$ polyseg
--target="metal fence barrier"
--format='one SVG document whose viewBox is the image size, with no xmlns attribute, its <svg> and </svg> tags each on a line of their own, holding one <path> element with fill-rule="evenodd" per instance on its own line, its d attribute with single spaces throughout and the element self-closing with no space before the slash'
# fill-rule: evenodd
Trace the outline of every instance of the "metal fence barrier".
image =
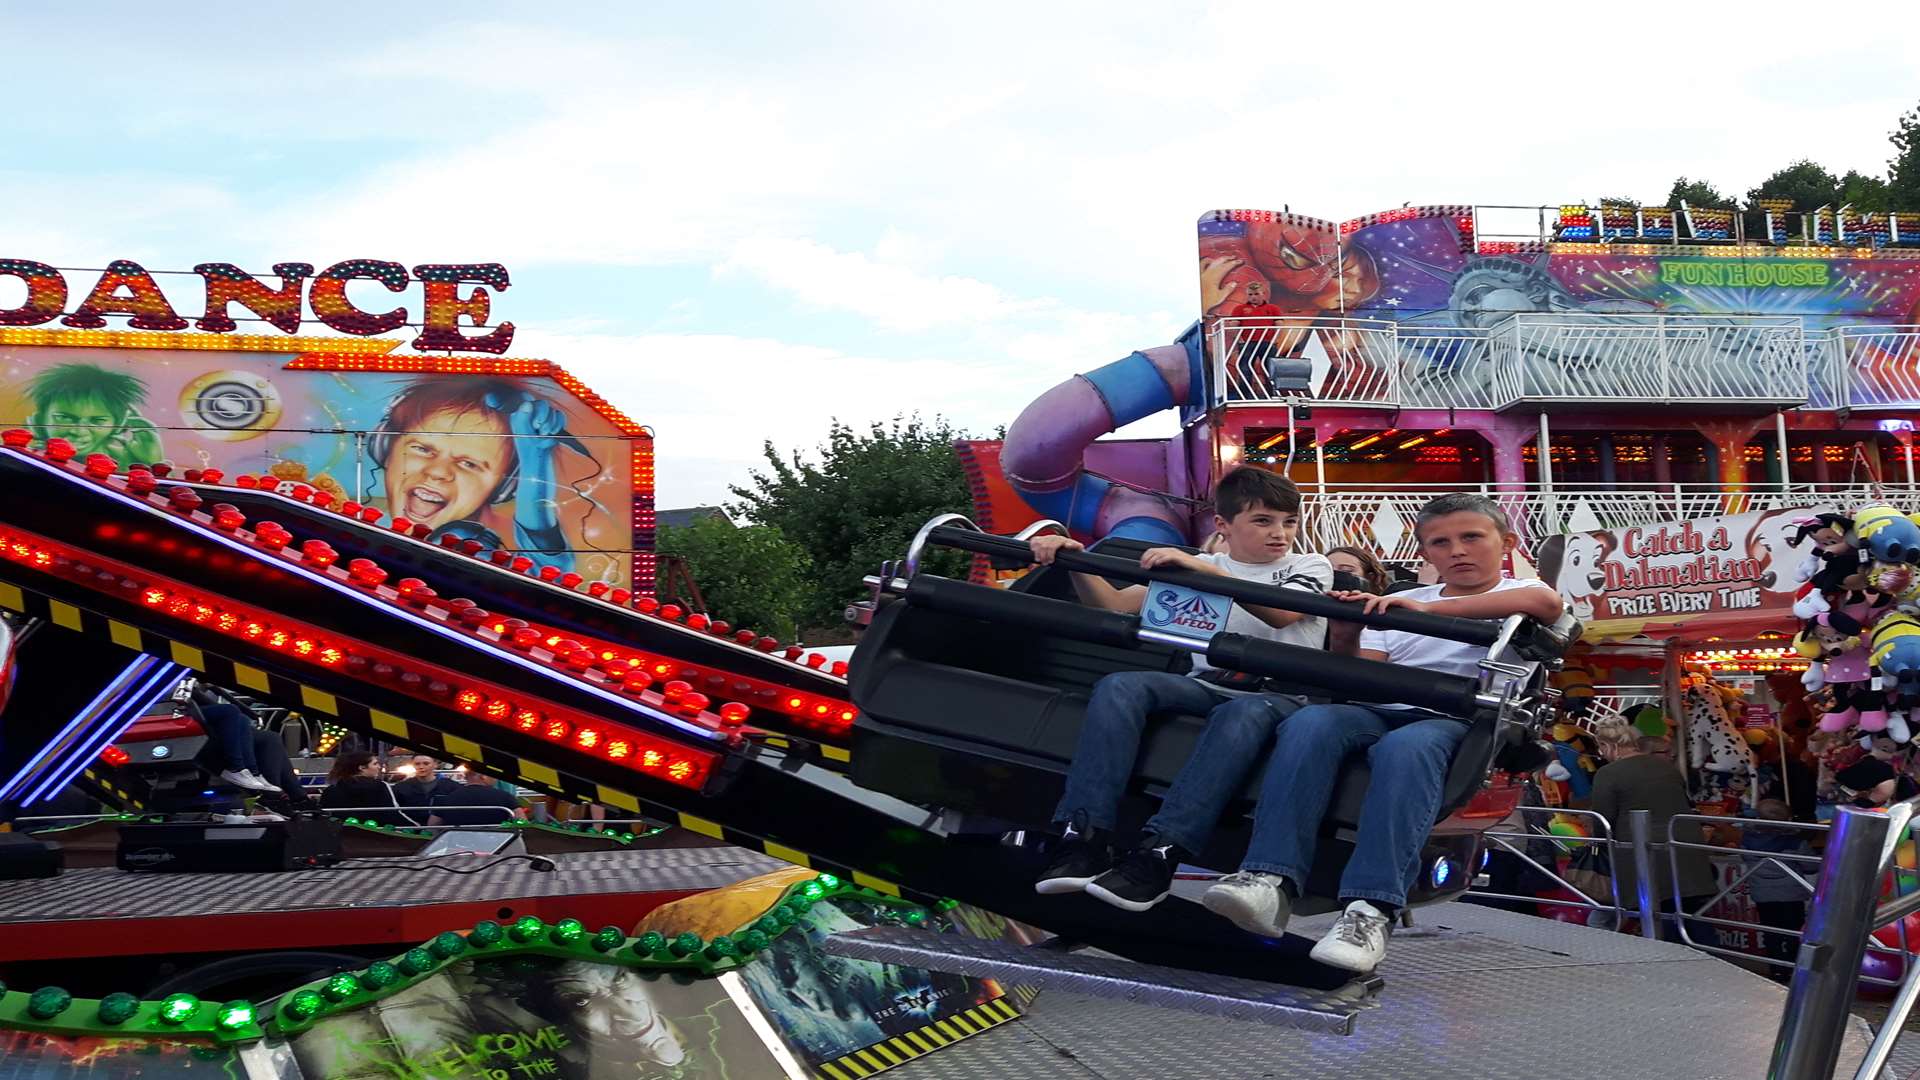
<svg viewBox="0 0 1920 1080">
<path fill-rule="evenodd" d="M 1831 825 L 1706 815 L 1675 815 L 1660 838 L 1651 837 L 1647 811 L 1630 811 L 1624 839 L 1614 837 L 1606 820 L 1593 811 L 1529 806 L 1516 809 L 1517 830 L 1496 828 L 1484 834 L 1488 852 L 1512 856 L 1563 892 L 1545 896 L 1510 893 L 1476 886 L 1470 894 L 1478 898 L 1588 911 L 1587 923 L 1625 930 L 1629 916 L 1637 916 L 1641 935 L 1653 938 L 1670 925 L 1679 941 L 1698 950 L 1792 972 L 1769 1080 L 1827 1080 L 1836 1069 L 1855 995 L 1861 983 L 1895 989 L 1895 997 L 1866 1057 L 1853 1074 L 1855 1080 L 1878 1080 L 1920 996 L 1920 955 L 1908 946 L 1905 928 L 1897 929 L 1890 944 L 1874 939 L 1875 932 L 1920 913 L 1920 889 L 1897 873 L 1891 896 L 1881 902 L 1882 883 L 1903 844 L 1913 841 L 1918 798 L 1880 811 L 1841 807 Z M 1723 909 L 1757 874 L 1777 869 L 1808 903 L 1803 928 L 1789 928 L 1734 917 Z M 1708 857 L 1737 861 L 1738 869 L 1704 901 L 1689 907 L 1680 887 L 1682 860 Z M 1809 843 L 1800 851 L 1772 851 L 1693 840 L 1686 834 L 1708 827 L 1720 830 L 1764 829 L 1805 838 Z M 1560 871 L 1558 859 L 1588 850 L 1606 852 L 1611 895 L 1603 898 L 1581 888 Z M 1791 961 L 1767 951 L 1747 952 L 1707 939 L 1707 927 L 1792 939 Z M 1549 834 L 1544 822 L 1555 815 L 1589 823 L 1592 837 Z M 1621 897 L 1618 859 L 1635 861 L 1636 895 Z M 1656 899 L 1656 860 L 1663 860 L 1671 907 L 1664 912 Z M 1892 976 L 1861 971 L 1869 956 L 1899 964 Z M 1824 855 L 1810 850 L 1824 837 Z"/>
</svg>

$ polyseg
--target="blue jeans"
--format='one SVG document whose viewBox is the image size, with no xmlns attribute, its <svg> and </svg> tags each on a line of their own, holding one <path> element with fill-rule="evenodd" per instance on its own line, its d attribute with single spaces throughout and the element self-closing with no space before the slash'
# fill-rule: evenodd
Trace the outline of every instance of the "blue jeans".
<svg viewBox="0 0 1920 1080">
<path fill-rule="evenodd" d="M 1353 854 L 1343 872 L 1339 893 L 1341 900 L 1362 899 L 1401 906 L 1419 868 L 1419 855 L 1435 822 L 1452 757 L 1468 729 L 1464 722 L 1422 710 L 1377 709 L 1355 704 L 1312 705 L 1297 711 L 1281 729 L 1270 758 L 1255 814 L 1255 828 L 1242 869 L 1283 875 L 1303 887 L 1314 859 L 1316 840 L 1342 766 L 1347 757 L 1365 751 L 1371 769 Z"/>
<path fill-rule="evenodd" d="M 210 739 L 222 755 L 227 769 L 257 771 L 258 763 L 253 740 L 253 722 L 243 710 L 229 703 L 220 702 L 202 706 L 200 710 L 202 725 Z"/>
<path fill-rule="evenodd" d="M 1226 696 L 1196 679 L 1165 672 L 1120 672 L 1103 677 L 1095 684 L 1055 820 L 1064 823 L 1083 810 L 1091 827 L 1114 830 L 1119 801 L 1133 772 L 1148 718 L 1157 712 L 1208 716 L 1203 733 L 1166 795 L 1158 813 L 1146 823 L 1145 829 L 1191 852 L 1201 851 L 1226 805 L 1260 761 L 1276 726 L 1300 705 L 1297 699 L 1272 695 Z"/>
</svg>

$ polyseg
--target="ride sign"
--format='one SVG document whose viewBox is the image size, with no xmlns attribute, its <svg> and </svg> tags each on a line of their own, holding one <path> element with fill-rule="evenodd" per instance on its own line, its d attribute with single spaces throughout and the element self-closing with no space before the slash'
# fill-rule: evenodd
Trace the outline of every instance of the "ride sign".
<svg viewBox="0 0 1920 1080">
<path fill-rule="evenodd" d="M 1232 610 L 1232 601 L 1228 598 L 1174 585 L 1151 582 L 1141 612 L 1142 625 L 1147 628 L 1203 641 L 1210 639 L 1225 628 Z"/>
</svg>

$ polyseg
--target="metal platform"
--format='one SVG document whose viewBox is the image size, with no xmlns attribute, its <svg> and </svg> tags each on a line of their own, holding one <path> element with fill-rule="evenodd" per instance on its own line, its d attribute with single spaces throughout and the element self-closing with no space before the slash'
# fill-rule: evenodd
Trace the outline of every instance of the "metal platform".
<svg viewBox="0 0 1920 1080">
<path fill-rule="evenodd" d="M 1323 991 L 1138 963 L 1093 950 L 1071 952 L 1007 942 L 957 938 L 904 928 L 880 927 L 834 935 L 824 946 L 828 953 L 851 958 L 1027 984 L 1043 991 L 1061 991 L 1322 1033 L 1351 1035 L 1355 1015 L 1372 1004 L 1382 982 L 1378 977 L 1355 981 L 1339 989 Z"/>
<path fill-rule="evenodd" d="M 1375 1080 L 1454 1077 L 1502 1080 L 1751 1080 L 1765 1075 L 1785 994 L 1782 986 L 1690 948 L 1463 904 L 1423 909 L 1414 928 L 1397 932 L 1380 975 L 1384 982 L 1372 1009 L 1358 1014 L 1349 1037 L 1233 1020 L 1188 1011 L 1054 990 L 1041 994 L 1021 1022 L 1005 1025 L 892 1071 L 901 1080 L 1021 1080 L 1064 1077 L 1085 1080 L 1278 1080 L 1353 1075 Z M 1868 1045 L 1867 1026 L 1855 1020 L 1842 1059 L 1842 1075 L 1850 1075 Z M 1296 920 L 1297 931 L 1318 936 L 1332 917 Z"/>
<path fill-rule="evenodd" d="M 71 871 L 50 879 L 0 882 L 0 955 L 16 961 L 125 954 L 128 941 L 147 941 L 166 952 L 268 949 L 425 940 L 438 932 L 486 918 L 504 919 L 526 914 L 626 925 L 660 904 L 786 867 L 786 863 L 738 847 L 610 851 L 546 856 L 555 869 L 538 872 L 524 859 L 500 862 L 468 875 L 430 869 L 430 863 L 465 869 L 491 862 L 489 857 L 465 856 L 347 861 L 327 870 L 244 874 L 142 874 L 102 868 Z M 110 920 L 115 933 L 98 932 Z"/>
</svg>

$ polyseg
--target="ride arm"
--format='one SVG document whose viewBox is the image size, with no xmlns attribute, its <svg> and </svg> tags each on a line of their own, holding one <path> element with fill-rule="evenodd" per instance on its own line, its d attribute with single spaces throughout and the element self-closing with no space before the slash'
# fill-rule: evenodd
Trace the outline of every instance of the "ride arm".
<svg viewBox="0 0 1920 1080">
<path fill-rule="evenodd" d="M 1163 567 L 1174 567 L 1197 573 L 1229 578 L 1236 577 L 1223 567 L 1210 560 L 1173 548 L 1155 548 L 1142 553 L 1141 568 L 1151 570 Z M 1278 587 L 1316 594 L 1324 593 L 1331 583 L 1332 569 L 1322 556 L 1309 556 L 1303 565 Z M 1239 600 L 1235 604 L 1268 626 L 1283 628 L 1316 616 L 1306 612 L 1283 609 Z M 1317 587 L 1308 590 L 1303 582 L 1313 582 Z M 1139 610 L 1137 605 L 1129 610 Z"/>
<path fill-rule="evenodd" d="M 1531 584 L 1520 588 L 1504 588 L 1498 592 L 1481 592 L 1472 596 L 1447 596 L 1438 600 L 1405 600 L 1404 596 L 1382 596 L 1366 602 L 1371 611 L 1389 611 L 1395 607 L 1404 607 L 1410 611 L 1424 611 L 1430 615 L 1452 615 L 1453 619 L 1504 619 L 1510 615 L 1524 615 L 1542 623 L 1552 623 L 1561 616 L 1565 603 L 1558 594 L 1543 584 Z"/>
</svg>

